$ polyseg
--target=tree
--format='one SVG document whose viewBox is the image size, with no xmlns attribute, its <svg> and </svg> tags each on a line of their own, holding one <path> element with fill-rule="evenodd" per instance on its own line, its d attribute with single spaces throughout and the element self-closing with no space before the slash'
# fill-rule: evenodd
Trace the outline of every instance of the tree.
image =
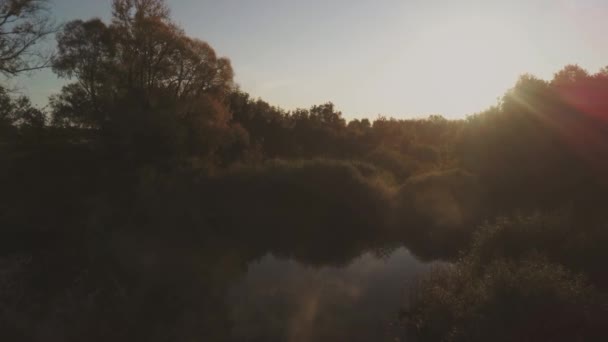
<svg viewBox="0 0 608 342">
<path fill-rule="evenodd" d="M 27 97 L 21 97 L 13 98 L 4 88 L 0 87 L 0 126 L 5 128 L 10 126 L 19 127 L 42 127 L 45 123 L 45 116 L 43 112 L 33 106 Z"/>
<path fill-rule="evenodd" d="M 221 99 L 234 88 L 232 68 L 228 59 L 217 57 L 214 50 L 205 42 L 186 36 L 184 32 L 171 21 L 167 7 L 162 0 L 115 0 L 113 6 L 113 22 L 108 26 L 98 19 L 83 21 L 79 20 L 68 23 L 58 35 L 58 54 L 53 63 L 53 69 L 59 76 L 70 79 L 75 78 L 77 86 L 72 86 L 64 89 L 64 93 L 53 103 L 60 104 L 62 114 L 69 106 L 69 93 L 81 92 L 86 96 L 88 104 L 94 108 L 80 113 L 108 111 L 107 103 L 126 97 L 138 99 L 144 107 L 153 106 L 158 103 L 159 98 L 172 98 L 176 100 L 198 102 L 201 95 Z M 83 102 L 80 98 L 77 106 L 81 109 Z M 96 115 L 97 119 L 103 119 L 105 115 Z M 71 115 L 60 115 L 65 119 Z M 79 92 L 75 87 L 82 88 Z"/>
<path fill-rule="evenodd" d="M 590 77 L 589 73 L 584 69 L 577 65 L 567 65 L 561 70 L 555 74 L 551 84 L 558 85 L 562 85 L 571 83 L 584 81 Z"/>
<path fill-rule="evenodd" d="M 34 46 L 48 36 L 56 31 L 56 27 L 50 17 L 47 0 L 0 0 L 0 73 L 6 76 L 13 76 L 21 72 L 35 70 L 47 66 L 50 60 L 50 54 L 35 49 Z"/>
<path fill-rule="evenodd" d="M 111 31 L 100 19 L 94 19 L 87 21 L 77 20 L 67 24 L 57 36 L 58 46 L 58 57 L 54 60 L 53 69 L 60 77 L 70 78 L 75 77 L 79 88 L 85 93 L 81 100 L 89 99 L 94 111 L 98 112 L 102 110 L 100 101 L 111 93 L 112 78 L 115 73 L 114 61 L 115 48 Z M 66 89 L 65 93 L 73 93 L 77 89 Z"/>
<path fill-rule="evenodd" d="M 113 18 L 110 29 L 114 32 L 119 69 L 124 76 L 123 83 L 126 87 L 139 89 L 144 95 L 159 89 L 169 90 L 177 97 L 194 97 L 204 94 L 224 95 L 233 88 L 233 71 L 228 59 L 217 57 L 214 50 L 205 42 L 187 36 L 182 29 L 172 22 L 168 8 L 163 0 L 115 0 L 113 6 Z"/>
<path fill-rule="evenodd" d="M 604 66 L 594 75 L 595 77 L 604 78 L 608 78 L 608 66 Z"/>
<path fill-rule="evenodd" d="M 191 155 L 208 156 L 218 150 L 226 143 L 242 143 L 245 136 L 231 121 L 231 114 L 224 103 L 225 98 L 234 88 L 232 67 L 228 59 L 218 57 L 210 45 L 200 40 L 189 37 L 172 20 L 164 0 L 113 0 L 113 20 L 108 26 L 97 18 L 86 21 L 79 20 L 68 23 L 58 35 L 58 52 L 52 67 L 61 78 L 76 79 L 74 83 L 65 86 L 60 94 L 52 97 L 53 123 L 59 126 L 69 126 L 102 130 L 112 143 L 120 141 L 123 149 L 131 155 L 146 156 L 156 159 L 160 156 Z"/>
<path fill-rule="evenodd" d="M 95 103 L 91 97 L 91 93 L 87 92 L 86 88 L 79 83 L 72 83 L 63 87 L 60 93 L 50 97 L 50 104 L 52 108 L 52 118 L 51 125 L 59 127 L 99 128 L 109 120 L 109 113 L 103 110 L 99 110 Z"/>
</svg>

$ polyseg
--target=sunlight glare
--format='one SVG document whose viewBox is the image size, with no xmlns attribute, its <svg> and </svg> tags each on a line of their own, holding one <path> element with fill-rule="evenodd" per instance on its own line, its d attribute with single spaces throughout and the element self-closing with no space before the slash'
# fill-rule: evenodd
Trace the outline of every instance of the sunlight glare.
<svg viewBox="0 0 608 342">
<path fill-rule="evenodd" d="M 516 29 L 498 21 L 487 18 L 457 18 L 442 21 L 431 29 L 421 32 L 415 45 L 414 65 L 419 66 L 412 72 L 418 83 L 417 95 L 427 98 L 428 103 L 437 103 L 439 112 L 444 111 L 456 112 L 465 115 L 484 109 L 496 103 L 496 99 L 513 85 L 522 70 L 526 70 L 524 59 L 532 50 L 521 45 L 526 41 L 521 38 Z"/>
</svg>

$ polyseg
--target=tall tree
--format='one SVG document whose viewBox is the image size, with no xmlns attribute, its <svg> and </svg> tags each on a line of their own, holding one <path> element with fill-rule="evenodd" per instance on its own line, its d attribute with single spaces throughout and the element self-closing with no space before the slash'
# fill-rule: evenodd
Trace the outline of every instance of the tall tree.
<svg viewBox="0 0 608 342">
<path fill-rule="evenodd" d="M 157 100 L 161 94 L 165 98 L 169 97 L 182 100 L 191 99 L 206 95 L 216 98 L 222 98 L 233 89 L 233 72 L 229 59 L 217 57 L 215 51 L 205 42 L 189 37 L 176 25 L 171 21 L 167 7 L 162 0 L 115 0 L 113 6 L 113 22 L 108 26 L 98 19 L 83 21 L 79 20 L 68 23 L 58 35 L 58 55 L 54 62 L 54 70 L 61 77 L 74 78 L 91 103 L 100 111 L 100 97 L 130 96 L 138 98 L 148 104 Z"/>
<path fill-rule="evenodd" d="M 93 19 L 88 21 L 77 20 L 66 24 L 63 30 L 57 35 L 58 47 L 58 56 L 54 62 L 53 69 L 60 77 L 70 78 L 75 77 L 78 83 L 93 100 L 97 99 L 102 88 L 109 83 L 109 79 L 113 72 L 113 61 L 115 54 L 115 49 L 111 32 L 105 24 L 99 19 Z"/>
<path fill-rule="evenodd" d="M 164 154 L 184 153 L 201 155 L 211 153 L 216 150 L 223 140 L 234 141 L 232 135 L 243 136 L 242 131 L 232 132 L 231 114 L 224 104 L 225 96 L 234 89 L 232 68 L 228 59 L 218 57 L 209 44 L 186 35 L 184 31 L 173 22 L 164 0 L 113 0 L 113 19 L 108 26 L 99 19 L 84 21 L 79 20 L 68 23 L 58 35 L 58 53 L 53 66 L 57 75 L 77 81 L 63 88 L 62 93 L 52 98 L 53 122 L 59 125 L 99 129 L 114 134 L 113 140 L 125 141 L 135 153 L 165 150 Z"/>
<path fill-rule="evenodd" d="M 39 69 L 48 65 L 51 55 L 35 48 L 35 45 L 48 36 L 56 31 L 56 27 L 51 19 L 47 0 L 0 0 L 0 73 L 6 76 L 13 76 L 21 72 Z"/>
</svg>

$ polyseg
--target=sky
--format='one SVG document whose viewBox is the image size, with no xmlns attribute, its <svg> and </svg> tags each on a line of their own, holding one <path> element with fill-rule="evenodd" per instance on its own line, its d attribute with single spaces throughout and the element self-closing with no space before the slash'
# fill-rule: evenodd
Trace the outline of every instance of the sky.
<svg viewBox="0 0 608 342">
<path fill-rule="evenodd" d="M 241 89 L 272 104 L 288 109 L 303 108 L 331 101 L 349 119 L 382 115 L 399 118 L 424 117 L 435 113 L 450 118 L 461 118 L 493 106 L 508 88 L 513 86 L 519 75 L 529 73 L 548 79 L 566 64 L 577 64 L 594 73 L 608 64 L 608 43 L 604 34 L 608 31 L 608 1 L 604 0 L 372 0 L 167 0 L 174 20 L 186 30 L 187 34 L 209 42 L 219 55 L 229 57 Z M 55 17 L 59 22 L 96 17 L 109 21 L 111 10 L 111 0 L 51 0 Z M 63 83 L 48 70 L 18 80 L 16 85 L 40 106 L 46 105 L 49 94 L 57 93 Z"/>
</svg>

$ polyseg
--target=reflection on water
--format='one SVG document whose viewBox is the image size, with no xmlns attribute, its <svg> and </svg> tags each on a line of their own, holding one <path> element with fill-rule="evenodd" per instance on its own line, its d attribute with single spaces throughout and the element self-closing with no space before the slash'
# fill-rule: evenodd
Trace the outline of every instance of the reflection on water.
<svg viewBox="0 0 608 342">
<path fill-rule="evenodd" d="M 397 333 L 393 324 L 405 297 L 404 289 L 422 273 L 429 269 L 432 264 L 420 262 L 403 247 L 388 256 L 381 258 L 371 253 L 366 253 L 352 261 L 349 265 L 342 267 L 327 266 L 317 267 L 308 266 L 295 261 L 268 255 L 249 264 L 247 272 L 229 288 L 227 298 L 229 314 L 233 325 L 232 339 L 242 341 L 394 341 Z"/>
<path fill-rule="evenodd" d="M 124 229 L 116 229 L 92 238 L 90 244 L 73 244 L 71 240 L 26 256 L 14 255 L 0 257 L 0 302 L 17 336 L 35 336 L 28 340 L 67 341 L 66 334 L 89 337 L 89 341 L 285 341 L 289 342 L 326 341 L 394 341 L 401 334 L 395 322 L 407 296 L 408 285 L 432 266 L 411 255 L 431 260 L 434 252 L 442 252 L 446 248 L 425 247 L 429 234 L 411 234 L 424 229 L 397 229 L 388 225 L 369 225 L 338 211 L 333 216 L 321 211 L 313 221 L 291 220 L 298 223 L 285 227 L 292 217 L 312 217 L 286 210 L 281 215 L 254 210 L 236 215 L 216 215 L 211 222 L 183 222 L 171 215 L 147 216 Z"/>
</svg>

